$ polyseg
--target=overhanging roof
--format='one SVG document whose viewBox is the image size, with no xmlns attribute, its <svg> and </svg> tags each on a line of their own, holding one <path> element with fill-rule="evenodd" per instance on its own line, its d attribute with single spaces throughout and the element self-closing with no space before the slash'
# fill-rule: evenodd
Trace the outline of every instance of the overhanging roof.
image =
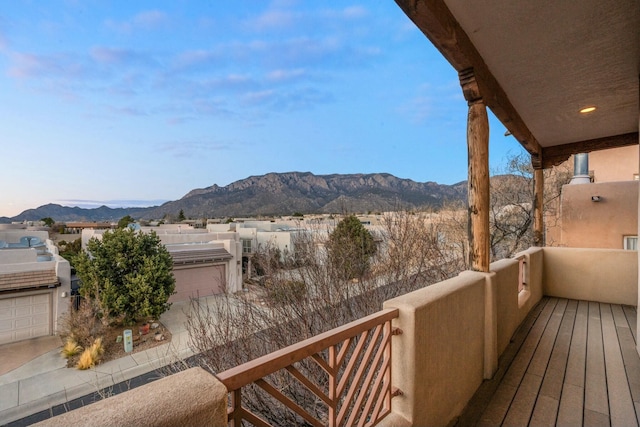
<svg viewBox="0 0 640 427">
<path fill-rule="evenodd" d="M 214 262 L 223 261 L 233 258 L 233 256 L 223 248 L 203 249 L 176 250 L 168 249 L 173 259 L 174 265 L 179 265 Z"/>
<path fill-rule="evenodd" d="M 49 288 L 61 286 L 59 280 L 54 269 L 49 270 L 41 270 L 17 272 L 0 274 L 0 293 L 19 290 L 27 290 L 43 288 Z"/>
<path fill-rule="evenodd" d="M 638 143 L 640 52 L 640 9 L 637 0 L 617 0 L 613 2 L 598 0 L 563 1 L 541 0 L 526 2 L 507 0 L 474 1 L 462 0 L 395 0 L 406 14 L 440 51 L 458 72 L 472 67 L 485 103 L 532 156 L 533 165 L 545 167 L 560 163 L 571 154 Z M 591 105 L 598 109 L 591 114 L 580 114 L 579 109 Z"/>
</svg>

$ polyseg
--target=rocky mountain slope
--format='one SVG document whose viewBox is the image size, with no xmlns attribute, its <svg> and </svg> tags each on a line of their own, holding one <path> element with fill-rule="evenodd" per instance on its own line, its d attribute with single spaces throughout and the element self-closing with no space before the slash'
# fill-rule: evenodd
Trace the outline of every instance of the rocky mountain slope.
<svg viewBox="0 0 640 427">
<path fill-rule="evenodd" d="M 263 215 L 290 215 L 296 212 L 305 213 L 328 213 L 382 211 L 431 207 L 441 206 L 446 200 L 460 200 L 466 198 L 466 184 L 443 185 L 432 182 L 421 183 L 406 179 L 401 179 L 389 174 L 349 174 L 317 175 L 307 172 L 287 172 L 253 176 L 222 187 L 215 185 L 202 189 L 193 190 L 180 199 L 149 210 L 143 214 L 143 218 L 163 218 L 166 214 L 175 215 L 181 210 L 189 217 L 237 217 Z"/>
<path fill-rule="evenodd" d="M 160 219 L 168 215 L 176 217 L 181 209 L 188 218 L 242 217 L 266 215 L 290 215 L 294 213 L 330 213 L 383 211 L 437 207 L 448 201 L 466 199 L 466 182 L 453 185 L 444 185 L 433 182 L 422 183 L 396 177 L 387 173 L 315 175 L 309 172 L 287 172 L 253 176 L 222 187 L 215 185 L 205 188 L 192 190 L 179 200 L 168 202 L 160 206 L 145 208 L 126 208 L 112 209 L 105 206 L 95 209 L 72 208 L 51 204 L 28 210 L 13 218 L 0 218 L 0 222 L 36 220 L 49 216 L 58 222 L 69 221 L 101 221 L 116 220 L 126 215 L 144 219 Z"/>
</svg>

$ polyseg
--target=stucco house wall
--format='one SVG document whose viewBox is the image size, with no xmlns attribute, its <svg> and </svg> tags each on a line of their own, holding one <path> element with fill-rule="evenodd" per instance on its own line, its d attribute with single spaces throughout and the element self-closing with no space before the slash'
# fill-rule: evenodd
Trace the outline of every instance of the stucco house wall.
<svg viewBox="0 0 640 427">
<path fill-rule="evenodd" d="M 622 249 L 624 237 L 637 235 L 638 225 L 638 181 L 611 182 L 584 184 L 571 184 L 563 186 L 561 204 L 560 246 L 572 247 Z M 597 198 L 598 202 L 592 199 Z"/>
<path fill-rule="evenodd" d="M 603 182 L 632 181 L 638 173 L 639 166 L 638 162 L 639 154 L 639 145 L 590 152 L 589 154 L 589 169 L 594 171 L 594 182 L 598 183 Z"/>
</svg>

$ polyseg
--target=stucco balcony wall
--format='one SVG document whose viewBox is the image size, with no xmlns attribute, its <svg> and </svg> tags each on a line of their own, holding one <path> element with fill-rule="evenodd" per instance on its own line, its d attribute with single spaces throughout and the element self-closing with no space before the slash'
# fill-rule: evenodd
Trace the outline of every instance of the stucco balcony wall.
<svg viewBox="0 0 640 427">
<path fill-rule="evenodd" d="M 497 360 L 526 316 L 544 295 L 572 299 L 631 305 L 637 305 L 637 252 L 605 249 L 531 248 L 515 256 L 525 259 L 524 276 L 525 292 L 518 292 L 519 268 L 518 259 L 505 259 L 491 264 L 490 273 L 465 271 L 457 277 L 385 302 L 385 308 L 399 308 L 400 314 L 394 325 L 403 329 L 403 334 L 395 337 L 393 343 L 392 366 L 393 384 L 405 393 L 393 399 L 393 414 L 389 420 L 404 420 L 407 425 L 448 425 L 456 419 L 483 379 L 491 378 L 497 367 Z"/>
<path fill-rule="evenodd" d="M 549 248 L 543 249 L 544 257 L 544 274 L 543 279 L 545 295 L 570 299 L 629 305 L 637 306 L 638 296 L 638 256 L 637 251 L 611 249 L 556 248 Z"/>
<path fill-rule="evenodd" d="M 459 276 L 390 300 L 384 303 L 384 308 L 399 308 L 400 316 L 393 324 L 403 330 L 402 335 L 394 337 L 392 352 L 392 383 L 402 390 L 403 395 L 393 399 L 393 412 L 413 425 L 443 425 L 458 414 L 483 380 L 484 375 L 485 295 L 485 273 L 465 272 Z"/>
<path fill-rule="evenodd" d="M 496 300 L 495 313 L 496 318 L 497 354 L 501 354 L 509 343 L 515 331 L 532 308 L 539 302 L 543 295 L 542 277 L 543 273 L 543 249 L 534 247 L 520 253 L 513 259 L 503 259 L 491 264 L 491 271 L 496 274 L 494 279 Z M 524 257 L 525 291 L 518 293 L 519 269 L 518 257 Z M 490 305 L 487 309 L 489 313 L 492 311 Z"/>
<path fill-rule="evenodd" d="M 140 387 L 35 424 L 37 426 L 63 427 L 76 425 L 91 426 L 185 426 L 227 426 L 227 388 L 213 376 L 203 369 L 198 367 L 181 372 Z"/>
</svg>

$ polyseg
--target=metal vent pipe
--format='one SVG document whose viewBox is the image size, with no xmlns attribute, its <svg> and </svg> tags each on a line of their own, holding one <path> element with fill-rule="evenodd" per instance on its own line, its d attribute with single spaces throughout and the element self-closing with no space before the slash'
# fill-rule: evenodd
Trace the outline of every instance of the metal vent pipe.
<svg viewBox="0 0 640 427">
<path fill-rule="evenodd" d="M 588 153 L 580 153 L 575 155 L 574 156 L 574 174 L 569 184 L 587 184 L 591 182 L 589 174 Z"/>
</svg>

